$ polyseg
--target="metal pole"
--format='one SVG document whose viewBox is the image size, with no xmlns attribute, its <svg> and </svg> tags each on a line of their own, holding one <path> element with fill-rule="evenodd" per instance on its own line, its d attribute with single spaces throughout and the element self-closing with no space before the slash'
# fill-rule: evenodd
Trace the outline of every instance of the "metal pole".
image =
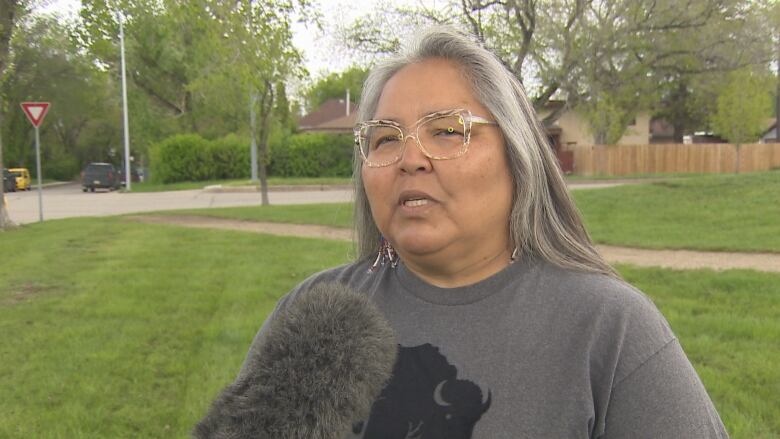
<svg viewBox="0 0 780 439">
<path fill-rule="evenodd" d="M 252 91 L 250 94 L 250 120 L 251 144 L 250 148 L 251 164 L 251 179 L 254 184 L 258 181 L 258 165 L 256 133 L 256 115 L 255 108 L 258 97 L 256 92 Z"/>
<path fill-rule="evenodd" d="M 120 13 L 118 17 L 120 28 L 120 41 L 121 63 L 122 94 L 123 106 L 124 145 L 124 151 L 126 190 L 131 191 L 131 180 L 129 142 L 128 110 L 127 107 L 127 92 L 126 79 L 125 56 L 124 37 L 123 28 L 123 21 Z"/>
<path fill-rule="evenodd" d="M 41 169 L 40 148 L 39 128 L 36 125 L 35 129 L 36 151 L 36 165 L 38 185 L 38 193 L 39 215 L 39 221 L 43 222 L 44 218 L 43 217 L 42 192 L 42 173 Z"/>
</svg>

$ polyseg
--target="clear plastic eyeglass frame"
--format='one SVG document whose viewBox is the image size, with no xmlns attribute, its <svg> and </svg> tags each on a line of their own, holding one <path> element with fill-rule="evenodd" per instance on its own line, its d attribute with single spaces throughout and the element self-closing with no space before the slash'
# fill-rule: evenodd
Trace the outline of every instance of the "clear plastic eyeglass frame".
<svg viewBox="0 0 780 439">
<path fill-rule="evenodd" d="M 417 121 L 405 131 L 403 127 L 395 121 L 387 120 L 370 120 L 356 124 L 353 130 L 356 147 L 359 151 L 365 165 L 369 167 L 385 167 L 398 162 L 403 155 L 408 138 L 414 138 L 417 146 L 426 157 L 432 160 L 449 160 L 458 158 L 466 154 L 469 148 L 472 124 L 477 124 L 498 126 L 497 123 L 479 116 L 475 116 L 467 109 L 454 109 L 436 112 L 425 116 Z M 427 151 L 419 139 L 419 127 L 430 120 L 459 114 L 464 128 L 464 140 L 463 147 L 455 154 L 451 156 L 437 156 Z M 368 157 L 362 145 L 367 140 L 364 134 L 365 129 L 379 126 L 390 126 L 398 129 L 401 133 L 402 146 L 395 158 L 382 162 L 372 162 Z M 405 134 L 413 129 L 416 134 Z"/>
</svg>

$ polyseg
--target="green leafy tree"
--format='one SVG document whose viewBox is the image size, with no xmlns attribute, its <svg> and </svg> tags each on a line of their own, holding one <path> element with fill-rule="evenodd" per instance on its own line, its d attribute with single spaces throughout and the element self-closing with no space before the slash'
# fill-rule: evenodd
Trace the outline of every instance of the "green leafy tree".
<svg viewBox="0 0 780 439">
<path fill-rule="evenodd" d="M 717 110 L 712 117 L 712 125 L 716 133 L 733 143 L 739 144 L 756 141 L 765 128 L 767 120 L 772 113 L 774 79 L 765 71 L 757 71 L 753 69 L 743 69 L 729 74 L 729 82 L 718 97 L 717 102 Z"/>
<path fill-rule="evenodd" d="M 119 136 L 119 103 L 114 84 L 110 84 L 110 76 L 99 68 L 70 39 L 71 30 L 55 16 L 31 16 L 20 24 L 12 41 L 14 56 L 14 68 L 2 85 L 2 92 L 12 103 L 27 100 L 43 100 L 51 102 L 52 106 L 45 123 L 41 126 L 42 165 L 45 176 L 62 179 L 69 179 L 77 175 L 81 166 L 89 161 L 108 160 L 110 148 L 118 148 Z M 28 122 L 20 110 L 10 113 L 2 127 L 8 141 L 7 161 L 14 165 L 35 169 L 32 131 Z"/>
<path fill-rule="evenodd" d="M 275 104 L 285 89 L 277 85 L 283 83 L 292 75 L 302 75 L 301 56 L 292 44 L 291 20 L 293 16 L 308 19 L 308 0 L 232 1 L 195 0 L 186 2 L 174 0 L 118 0 L 111 2 L 100 0 L 84 0 L 81 12 L 82 25 L 78 37 L 80 42 L 102 62 L 115 69 L 117 63 L 116 50 L 118 29 L 116 11 L 121 11 L 126 20 L 125 28 L 130 76 L 136 88 L 167 115 L 165 122 L 158 122 L 157 132 L 188 132 L 200 134 L 207 138 L 218 138 L 230 133 L 254 136 L 259 139 L 260 152 L 259 159 L 263 202 L 267 203 L 267 194 L 265 166 L 268 161 L 267 138 L 280 114 Z M 250 108 L 257 113 L 258 126 L 254 128 L 248 126 Z"/>
<path fill-rule="evenodd" d="M 351 47 L 376 53 L 396 50 L 400 37 L 424 23 L 447 23 L 467 29 L 496 53 L 509 70 L 523 83 L 538 111 L 552 99 L 564 100 L 564 104 L 546 116 L 545 122 L 550 123 L 558 119 L 564 112 L 582 105 L 604 105 L 603 90 L 611 90 L 615 84 L 635 84 L 618 99 L 610 97 L 611 107 L 624 106 L 614 114 L 635 113 L 644 100 L 624 98 L 650 89 L 659 90 L 670 75 L 693 75 L 714 71 L 728 71 L 741 66 L 764 63 L 768 58 L 768 42 L 760 22 L 762 13 L 771 0 L 748 2 L 740 0 L 582 0 L 515 0 L 509 1 L 455 0 L 436 4 L 435 8 L 419 7 L 382 10 L 343 29 L 344 38 Z M 405 24 L 387 28 L 386 22 Z"/>
<path fill-rule="evenodd" d="M 17 0 L 0 0 L 0 84 L 6 79 L 7 70 L 11 60 L 10 43 L 19 15 L 24 12 L 23 3 Z M 9 227 L 13 226 L 5 206 L 4 188 L 0 183 L 0 230 L 4 230 Z M 6 100 L 4 96 L 0 96 L 0 125 L 1 127 L 4 116 Z M 0 135 L 0 174 L 4 168 L 3 153 L 3 145 L 2 138 Z"/>
<path fill-rule="evenodd" d="M 208 71 L 209 85 L 222 84 L 236 84 L 246 90 L 245 100 L 256 113 L 257 125 L 250 127 L 249 135 L 256 140 L 258 148 L 258 164 L 262 203 L 268 205 L 267 180 L 267 166 L 270 160 L 268 142 L 275 120 L 279 115 L 279 102 L 286 99 L 284 88 L 278 86 L 290 77 L 303 75 L 302 58 L 292 42 L 291 16 L 304 13 L 308 3 L 304 1 L 277 0 L 260 2 L 246 1 L 217 3 L 209 2 L 209 17 L 203 20 L 201 31 L 207 38 L 202 41 L 209 43 L 211 58 L 206 67 Z M 208 94 L 207 83 L 199 83 L 193 88 Z"/>
<path fill-rule="evenodd" d="M 353 66 L 342 72 L 332 73 L 314 83 L 307 91 L 305 95 L 307 103 L 307 107 L 310 111 L 318 107 L 327 100 L 333 98 L 344 98 L 347 90 L 350 92 L 350 100 L 353 102 L 359 102 L 363 84 L 368 74 L 368 69 L 363 67 Z"/>
</svg>

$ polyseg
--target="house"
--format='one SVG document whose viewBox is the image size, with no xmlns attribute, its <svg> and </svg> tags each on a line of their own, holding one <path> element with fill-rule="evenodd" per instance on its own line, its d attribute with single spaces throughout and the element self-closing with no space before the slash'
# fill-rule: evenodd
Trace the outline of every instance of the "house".
<svg viewBox="0 0 780 439">
<path fill-rule="evenodd" d="M 545 129 L 551 145 L 558 159 L 561 168 L 564 173 L 572 173 L 574 168 L 574 154 L 568 147 L 579 145 L 593 145 L 595 141 L 590 127 L 587 121 L 578 110 L 565 110 L 557 120 L 550 124 L 545 124 Z M 626 130 L 623 136 L 619 139 L 618 144 L 648 144 L 650 140 L 650 113 L 646 111 L 640 111 Z M 542 120 L 548 115 L 564 106 L 564 101 L 549 101 L 544 108 L 538 111 L 538 117 Z"/>
<path fill-rule="evenodd" d="M 337 99 L 333 98 L 326 101 L 319 107 L 310 113 L 302 117 L 298 122 L 299 132 L 306 132 L 329 133 L 346 133 L 351 134 L 356 123 L 357 111 L 357 105 L 351 102 L 347 103 L 344 99 Z"/>
<path fill-rule="evenodd" d="M 777 119 L 772 119 L 771 123 L 764 133 L 760 136 L 759 143 L 780 143 L 780 139 L 778 127 Z"/>
<path fill-rule="evenodd" d="M 545 126 L 554 149 L 563 149 L 567 146 L 582 145 L 591 145 L 595 143 L 592 131 L 587 121 L 577 109 L 565 111 L 554 123 Z M 629 125 L 617 144 L 650 144 L 650 113 L 646 111 L 640 111 Z M 542 119 L 565 104 L 563 101 L 550 101 L 544 108 L 538 111 L 539 118 Z"/>
</svg>

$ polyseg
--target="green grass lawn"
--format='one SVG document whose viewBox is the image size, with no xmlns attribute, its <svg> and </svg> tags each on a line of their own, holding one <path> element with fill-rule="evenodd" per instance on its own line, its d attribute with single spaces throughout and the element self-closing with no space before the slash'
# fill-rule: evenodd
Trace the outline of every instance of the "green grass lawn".
<svg viewBox="0 0 780 439">
<path fill-rule="evenodd" d="M 233 179 L 231 180 L 215 180 L 195 182 L 183 182 L 166 184 L 150 182 L 140 182 L 132 183 L 131 188 L 131 192 L 154 192 L 201 189 L 210 185 L 235 186 L 251 186 L 260 184 L 253 184 L 251 180 L 241 179 Z M 269 186 L 280 186 L 289 185 L 293 186 L 310 185 L 347 185 L 351 183 L 350 178 L 332 177 L 308 178 L 292 178 L 270 177 L 268 181 Z"/>
<path fill-rule="evenodd" d="M 238 232 L 202 230 L 133 223 L 114 218 L 47 221 L 0 233 L 0 248 L 11 248 L 24 258 L 6 258 L 0 266 L 0 406 L 0 437 L 49 438 L 184 438 L 219 390 L 234 378 L 254 334 L 281 294 L 311 273 L 347 261 L 351 250 L 349 244 L 322 240 L 277 237 Z M 684 271 L 619 267 L 626 278 L 649 294 L 664 312 L 700 374 L 731 435 L 736 439 L 780 437 L 780 311 L 780 276 L 746 271 Z"/>
<path fill-rule="evenodd" d="M 647 248 L 693 249 L 719 251 L 780 252 L 780 171 L 737 175 L 714 175 L 638 185 L 626 185 L 612 188 L 574 191 L 573 195 L 594 240 L 600 243 Z"/>
<path fill-rule="evenodd" d="M 592 238 L 598 243 L 644 248 L 665 249 L 690 249 L 714 251 L 780 252 L 780 171 L 737 175 L 714 175 L 608 188 L 572 191 L 573 196 L 584 218 Z M 263 221 L 320 224 L 338 227 L 351 227 L 351 204 L 317 204 L 304 206 L 276 206 L 208 209 L 160 212 L 155 214 L 171 215 L 184 214 Z"/>
<path fill-rule="evenodd" d="M 0 438 L 159 438 L 184 437 L 221 387 L 234 377 L 254 334 L 279 297 L 308 274 L 345 261 L 350 250 L 348 243 L 284 238 L 225 231 L 216 232 L 137 224 L 113 219 L 82 219 L 46 222 L 0 234 L 0 247 L 24 258 L 9 258 L 0 267 L 0 420 Z"/>
<path fill-rule="evenodd" d="M 189 215 L 263 222 L 276 222 L 300 224 L 314 224 L 345 228 L 351 227 L 352 221 L 352 203 L 327 203 L 323 204 L 281 205 L 200 209 L 190 209 L 153 212 L 152 215 L 170 216 Z"/>
</svg>

